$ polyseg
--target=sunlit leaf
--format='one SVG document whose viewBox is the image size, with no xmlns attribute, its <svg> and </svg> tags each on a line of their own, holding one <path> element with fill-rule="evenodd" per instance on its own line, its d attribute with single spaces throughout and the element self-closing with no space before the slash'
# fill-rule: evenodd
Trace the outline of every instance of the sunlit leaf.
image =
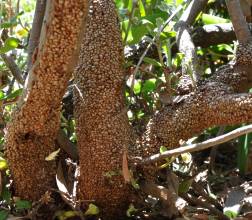
<svg viewBox="0 0 252 220">
<path fill-rule="evenodd" d="M 139 94 L 141 91 L 141 86 L 142 88 L 141 84 L 142 86 L 141 81 L 137 81 L 134 85 L 133 90 L 135 95 L 136 93 L 136 95 Z"/>
<path fill-rule="evenodd" d="M 202 16 L 202 20 L 204 23 L 205 24 L 214 24 L 225 23 L 229 23 L 230 21 L 229 19 L 225 19 L 218 16 L 207 14 L 203 13 Z"/>
<path fill-rule="evenodd" d="M 13 37 L 10 37 L 6 39 L 4 43 L 3 47 L 0 48 L 0 53 L 5 53 L 16 48 L 19 44 L 19 40 L 18 39 Z"/>
<path fill-rule="evenodd" d="M 58 155 L 60 151 L 60 147 L 59 149 L 49 154 L 45 159 L 46 161 L 50 161 L 55 160 Z"/>
<path fill-rule="evenodd" d="M 142 92 L 144 93 L 153 92 L 155 90 L 156 86 L 156 79 L 149 79 L 145 81 L 143 85 Z"/>
<path fill-rule="evenodd" d="M 1 100 L 6 99 L 7 100 L 16 98 L 21 95 L 21 94 L 23 90 L 22 88 L 20 89 L 18 89 L 13 92 L 7 96 L 2 98 L 1 96 L 0 99 Z"/>
<path fill-rule="evenodd" d="M 56 214 L 57 218 L 60 220 L 66 220 L 71 218 L 80 216 L 80 213 L 76 211 L 72 211 L 72 210 L 70 211 L 58 211 Z"/>
<path fill-rule="evenodd" d="M 139 0 L 139 8 L 141 16 L 142 17 L 146 16 L 146 14 L 143 2 L 141 1 L 143 0 Z"/>
<path fill-rule="evenodd" d="M 100 211 L 99 212 L 99 208 L 95 205 L 91 203 L 90 203 L 88 208 L 84 214 L 85 215 L 98 215 Z"/>
<path fill-rule="evenodd" d="M 231 219 L 233 219 L 237 217 L 238 215 L 238 213 L 234 211 L 230 210 L 228 210 L 224 212 L 225 215 Z"/>
<path fill-rule="evenodd" d="M 180 155 L 182 156 L 181 157 L 184 163 L 188 164 L 189 163 L 192 161 L 192 155 L 189 153 L 184 153 Z"/>
<path fill-rule="evenodd" d="M 27 30 L 23 28 L 18 30 L 16 31 L 18 32 L 16 32 L 18 36 L 22 37 L 26 37 L 28 34 Z"/>
<path fill-rule="evenodd" d="M 0 157 L 0 170 L 6 170 L 8 167 L 7 162 L 4 158 Z"/>
</svg>

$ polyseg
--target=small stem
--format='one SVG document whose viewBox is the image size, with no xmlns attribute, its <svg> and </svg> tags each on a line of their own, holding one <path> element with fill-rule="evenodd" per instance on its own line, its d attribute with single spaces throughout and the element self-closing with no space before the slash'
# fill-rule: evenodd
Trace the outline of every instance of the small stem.
<svg viewBox="0 0 252 220">
<path fill-rule="evenodd" d="M 128 25 L 125 33 L 125 37 L 123 43 L 125 45 L 126 45 L 129 32 L 132 24 L 132 20 L 134 16 L 135 10 L 137 5 L 137 1 L 135 0 L 133 0 L 133 3 L 131 13 L 130 13 Z"/>
</svg>

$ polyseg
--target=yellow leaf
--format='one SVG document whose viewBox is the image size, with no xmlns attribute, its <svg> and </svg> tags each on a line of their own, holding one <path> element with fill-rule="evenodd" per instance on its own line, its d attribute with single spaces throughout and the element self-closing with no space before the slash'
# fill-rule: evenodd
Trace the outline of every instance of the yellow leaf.
<svg viewBox="0 0 252 220">
<path fill-rule="evenodd" d="M 27 29 L 26 31 L 23 27 L 23 29 L 20 29 L 16 32 L 19 37 L 26 37 L 28 34 Z"/>
<path fill-rule="evenodd" d="M 0 157 L 0 170 L 6 170 L 8 167 L 7 162 L 4 158 Z"/>
<path fill-rule="evenodd" d="M 60 147 L 59 149 L 49 154 L 45 159 L 46 161 L 50 161 L 55 160 L 55 159 L 58 155 L 60 151 Z"/>
</svg>

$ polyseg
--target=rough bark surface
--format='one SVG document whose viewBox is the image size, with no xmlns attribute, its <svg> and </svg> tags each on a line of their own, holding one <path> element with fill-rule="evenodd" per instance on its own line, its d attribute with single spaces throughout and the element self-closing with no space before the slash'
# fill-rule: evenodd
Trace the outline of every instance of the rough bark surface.
<svg viewBox="0 0 252 220">
<path fill-rule="evenodd" d="M 123 90 L 125 73 L 122 68 L 123 60 L 123 49 L 116 10 L 113 0 L 90 0 L 90 10 L 87 22 L 86 31 L 81 50 L 79 64 L 75 73 L 75 115 L 77 126 L 77 132 L 80 162 L 80 191 L 82 199 L 87 200 L 94 200 L 97 205 L 101 208 L 103 217 L 109 219 L 113 216 L 125 215 L 124 208 L 128 207 L 128 187 L 124 184 L 124 180 L 122 174 L 122 162 L 123 154 L 133 142 L 126 112 Z"/>
<path fill-rule="evenodd" d="M 67 83 L 72 73 L 75 61 L 78 56 L 80 32 L 84 27 L 87 4 L 87 0 L 77 0 L 73 1 L 61 0 L 56 0 L 52 1 L 48 1 L 44 22 L 41 33 L 39 47 L 37 57 L 29 74 L 22 96 L 14 113 L 12 120 L 7 127 L 6 142 L 8 160 L 14 184 L 16 195 L 26 199 L 37 200 L 51 187 L 55 180 L 55 161 L 45 161 L 46 156 L 55 150 L 55 138 L 58 131 L 60 121 L 60 117 L 61 100 L 67 86 Z"/>
<path fill-rule="evenodd" d="M 251 43 L 239 45 L 236 54 L 236 60 L 230 65 L 224 66 L 209 79 L 199 82 L 195 90 L 182 98 L 180 102 L 173 105 L 164 107 L 161 111 L 157 112 L 149 122 L 145 133 L 141 142 L 145 151 L 145 155 L 151 155 L 158 152 L 160 146 L 165 146 L 169 148 L 174 148 L 179 146 L 180 139 L 186 141 L 186 140 L 198 134 L 208 127 L 227 125 L 233 125 L 252 121 L 252 116 L 251 112 L 252 106 L 252 94 L 245 93 L 252 85 L 251 77 L 252 75 L 252 62 L 251 58 L 252 54 L 252 47 Z"/>
</svg>

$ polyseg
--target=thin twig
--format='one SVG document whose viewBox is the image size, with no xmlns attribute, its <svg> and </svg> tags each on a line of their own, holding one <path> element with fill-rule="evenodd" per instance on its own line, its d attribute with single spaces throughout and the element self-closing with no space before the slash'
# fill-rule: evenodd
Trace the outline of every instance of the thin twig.
<svg viewBox="0 0 252 220">
<path fill-rule="evenodd" d="M 123 44 L 124 42 L 124 45 L 126 45 L 129 32 L 132 24 L 132 20 L 134 16 L 137 4 L 137 2 L 138 1 L 134 0 L 133 3 L 131 12 L 129 16 L 129 19 L 127 28 L 125 32 L 125 36 L 124 40 Z"/>
<path fill-rule="evenodd" d="M 161 34 L 165 27 L 169 24 L 179 11 L 183 9 L 184 8 L 180 5 L 172 14 L 166 21 L 159 29 L 154 37 L 145 50 L 139 60 L 136 66 L 132 75 L 133 75 L 131 85 L 131 93 L 133 93 L 133 89 L 134 85 L 135 77 L 142 63 L 144 58 L 147 54 L 152 45 L 154 44 L 157 39 L 159 39 Z M 131 94 L 132 96 L 134 95 L 132 94 Z"/>
<path fill-rule="evenodd" d="M 200 143 L 193 144 L 178 148 L 170 150 L 167 151 L 161 154 L 159 153 L 151 156 L 147 158 L 141 160 L 140 164 L 147 164 L 151 163 L 156 162 L 165 158 L 173 156 L 177 156 L 183 153 L 200 151 L 226 142 L 236 138 L 242 135 L 252 132 L 252 125 L 247 125 L 234 130 L 226 134 L 216 137 Z"/>
<path fill-rule="evenodd" d="M 1 57 L 11 72 L 13 76 L 17 81 L 19 83 L 22 85 L 24 85 L 24 81 L 22 77 L 22 72 L 11 56 L 5 54 L 1 54 Z"/>
<path fill-rule="evenodd" d="M 218 216 L 219 219 L 224 220 L 229 220 L 229 218 L 220 211 L 206 202 L 203 201 L 189 194 L 184 193 L 184 194 L 179 195 L 188 202 L 195 205 L 200 206 L 204 208 L 210 209 L 209 210 L 210 212 L 215 215 Z"/>
</svg>

